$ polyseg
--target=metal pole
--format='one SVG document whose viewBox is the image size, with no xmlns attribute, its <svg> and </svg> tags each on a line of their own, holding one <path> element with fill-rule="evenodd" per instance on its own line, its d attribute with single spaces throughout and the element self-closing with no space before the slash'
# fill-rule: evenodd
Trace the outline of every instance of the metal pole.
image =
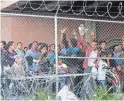
<svg viewBox="0 0 124 101">
<path fill-rule="evenodd" d="M 1 58 L 1 52 L 0 50 L 0 100 L 2 100 L 2 93 L 1 95 L 2 89 L 2 82 L 1 81 L 2 81 L 1 77 L 2 79 L 2 71 Z M 0 27 L 0 33 L 2 30 L 1 25 Z M 0 34 L 0 41 L 2 39 Z M 1 21 L 1 15 L 0 17 L 0 23 Z M 0 3 L 0 5 L 1 5 L 1 4 Z"/>
<path fill-rule="evenodd" d="M 56 62 L 55 60 L 56 64 L 56 76 L 57 74 L 56 79 L 56 101 L 58 99 L 57 96 L 59 85 L 58 79 L 59 81 L 58 72 L 58 43 L 57 32 L 58 34 L 57 27 L 57 18 L 58 20 L 57 16 L 59 9 L 60 6 L 59 5 L 55 15 L 55 55 L 56 59 L 55 57 Z"/>
<path fill-rule="evenodd" d="M 56 64 L 56 75 L 58 75 L 58 55 L 57 46 L 58 48 L 57 43 L 57 17 L 55 17 L 55 55 L 56 59 L 55 57 L 56 62 L 55 60 Z M 56 77 L 56 96 L 58 92 L 58 85 L 59 87 L 58 82 L 58 77 Z M 57 95 L 56 98 L 57 100 Z"/>
</svg>

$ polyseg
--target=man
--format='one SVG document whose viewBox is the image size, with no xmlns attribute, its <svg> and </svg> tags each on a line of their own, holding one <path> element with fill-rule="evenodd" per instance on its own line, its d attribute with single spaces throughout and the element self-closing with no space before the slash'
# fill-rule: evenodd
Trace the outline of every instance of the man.
<svg viewBox="0 0 124 101">
<path fill-rule="evenodd" d="M 124 65 L 124 61 L 123 56 L 124 58 L 124 53 L 122 49 L 121 45 L 117 46 L 116 46 L 114 50 L 114 55 L 113 56 L 115 59 L 114 58 L 115 64 L 115 68 L 114 69 L 116 74 L 118 78 L 118 81 L 121 82 L 121 86 L 124 86 L 122 85 L 123 83 L 122 75 L 123 76 L 122 74 L 124 73 L 123 70 Z M 118 59 L 116 59 L 116 58 L 117 58 Z"/>
<path fill-rule="evenodd" d="M 91 46 L 88 44 L 86 39 L 85 36 L 84 32 L 81 30 L 79 30 L 80 36 L 79 40 L 78 41 L 78 47 L 80 47 L 80 45 L 83 45 L 85 52 L 86 56 L 84 57 L 88 57 L 84 60 L 83 66 L 84 70 L 84 72 L 86 72 L 90 73 L 92 69 L 93 65 L 94 67 L 95 65 L 94 63 L 96 59 L 94 58 L 97 58 L 99 56 L 99 52 L 97 48 L 97 41 L 93 40 L 95 41 L 92 41 Z M 91 58 L 93 59 L 90 59 Z"/>
<path fill-rule="evenodd" d="M 84 31 L 85 32 L 84 30 L 86 29 L 82 28 L 82 31 L 80 27 L 79 29 L 80 39 L 79 37 L 78 42 L 78 47 L 80 47 L 80 45 L 83 45 L 85 51 L 85 55 L 86 59 L 85 57 L 83 64 L 84 73 L 91 73 L 92 69 L 97 67 L 97 62 L 94 62 L 98 59 L 95 59 L 99 56 L 99 52 L 97 48 L 97 41 L 93 40 L 90 47 L 89 43 L 88 45 L 86 38 L 85 37 Z M 90 85 L 92 85 L 92 88 L 91 86 L 89 90 L 91 91 L 88 93 L 87 93 L 83 96 L 87 96 L 90 100 L 91 98 L 94 94 L 94 87 L 93 83 L 94 83 L 93 80 L 89 80 L 93 82 L 90 82 Z M 86 75 L 82 78 L 85 78 L 83 79 L 84 81 L 84 85 L 89 77 L 89 75 Z M 84 92 L 85 93 L 85 89 Z"/>
<path fill-rule="evenodd" d="M 100 48 L 100 54 L 105 53 L 103 52 L 108 53 L 108 57 L 110 53 L 111 54 L 112 53 L 110 49 L 107 49 L 107 42 L 106 41 L 102 41 L 100 42 L 100 46 L 101 50 Z M 111 63 L 113 63 L 114 60 L 108 58 L 107 61 L 108 67 L 113 66 Z"/>
<path fill-rule="evenodd" d="M 100 49 L 101 47 L 100 53 L 103 52 L 105 52 L 107 47 L 107 45 L 106 41 L 101 41 L 100 44 Z"/>
<path fill-rule="evenodd" d="M 23 59 L 24 59 L 24 55 L 25 55 L 23 50 L 23 46 L 22 42 L 18 42 L 17 44 L 17 48 L 16 51 L 17 55 L 18 55 Z"/>
</svg>

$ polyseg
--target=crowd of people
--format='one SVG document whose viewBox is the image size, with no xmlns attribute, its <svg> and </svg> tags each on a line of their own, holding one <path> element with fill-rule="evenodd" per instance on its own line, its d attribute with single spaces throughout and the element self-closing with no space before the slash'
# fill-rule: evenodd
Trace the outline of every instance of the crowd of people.
<svg viewBox="0 0 124 101">
<path fill-rule="evenodd" d="M 124 42 L 121 44 L 113 48 L 107 48 L 107 42 L 102 40 L 99 44 L 96 40 L 93 33 L 92 34 L 92 41 L 91 45 L 87 42 L 87 38 L 85 36 L 85 29 L 83 25 L 82 24 L 79 28 L 79 37 L 78 37 L 76 32 L 72 33 L 74 37 L 68 40 L 67 39 L 66 28 L 65 28 L 60 31 L 61 33 L 61 43 L 58 47 L 58 56 L 80 57 L 83 57 L 80 59 L 68 59 L 58 59 L 58 73 L 61 74 L 67 74 L 72 67 L 69 66 L 73 66 L 77 68 L 81 68 L 83 71 L 83 73 L 90 73 L 96 71 L 98 72 L 98 76 L 97 78 L 101 86 L 101 87 L 105 87 L 106 73 L 106 71 L 102 69 L 105 68 L 110 68 L 114 70 L 117 75 L 119 79 L 119 81 L 123 81 L 122 77 L 124 74 Z M 0 70 L 4 71 L 11 68 L 13 73 L 16 77 L 24 76 L 25 75 L 25 71 L 32 71 L 39 74 L 45 72 L 47 73 L 50 70 L 54 72 L 56 71 L 55 62 L 55 45 L 53 44 L 49 45 L 46 43 L 40 43 L 36 41 L 32 42 L 29 46 L 23 48 L 23 43 L 18 41 L 17 45 L 14 41 L 9 41 L 7 44 L 4 40 L 0 42 L 1 60 L 1 65 L 2 69 Z M 61 77 L 61 89 L 65 84 L 65 77 Z M 84 80 L 85 80 L 89 77 L 88 76 L 84 76 Z M 28 67 L 28 69 L 25 65 L 23 65 L 27 63 Z"/>
</svg>

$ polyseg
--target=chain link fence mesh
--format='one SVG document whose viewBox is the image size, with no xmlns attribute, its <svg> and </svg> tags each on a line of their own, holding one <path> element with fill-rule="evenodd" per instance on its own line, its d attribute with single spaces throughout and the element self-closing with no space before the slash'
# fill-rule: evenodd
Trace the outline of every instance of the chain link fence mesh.
<svg viewBox="0 0 124 101">
<path fill-rule="evenodd" d="M 123 86 L 124 79 L 123 81 L 124 71 L 124 56 L 123 51 L 124 45 L 122 37 L 124 37 L 124 24 L 104 22 L 87 21 L 83 20 L 61 19 L 57 18 L 57 23 L 55 23 L 53 18 L 35 17 L 30 17 L 8 16 L 1 16 L 1 52 L 2 76 L 1 74 L 2 79 L 1 94 L 4 100 L 14 99 L 19 100 L 25 99 L 40 100 L 55 100 L 56 98 L 63 97 L 61 93 L 68 89 L 68 93 L 73 95 L 73 98 L 77 100 L 77 99 L 81 100 L 88 99 L 95 99 L 103 97 L 103 95 L 107 93 L 112 96 L 117 93 L 120 93 L 119 98 L 122 99 L 122 92 L 124 88 Z M 78 41 L 80 37 L 79 30 L 79 26 L 83 24 L 85 27 L 85 38 L 89 46 L 91 45 L 93 40 L 97 40 L 98 44 L 97 48 L 101 51 L 101 41 L 106 41 L 107 43 L 106 50 L 110 50 L 105 52 L 106 57 L 93 57 L 95 56 L 88 57 L 82 42 L 81 48 L 78 45 Z M 100 87 L 101 87 L 96 75 L 89 70 L 89 72 L 85 72 L 85 70 L 83 67 L 84 60 L 87 59 L 91 60 L 94 59 L 94 65 L 96 60 L 107 60 L 109 58 L 109 65 L 106 61 L 107 66 L 103 66 L 106 71 L 104 76 L 105 80 L 101 83 L 105 83 L 105 89 L 101 91 Z M 55 24 L 57 24 L 57 37 L 58 41 L 55 43 Z M 56 52 L 58 55 L 58 64 L 55 66 Z M 120 54 L 116 57 L 110 57 L 110 54 L 114 56 L 115 52 Z M 66 99 L 71 99 L 71 97 L 69 98 L 68 94 L 66 94 Z M 58 44 L 57 51 L 55 49 L 55 44 Z M 4 47 L 4 40 L 7 44 Z M 64 41 L 61 39 L 63 34 Z M 68 49 L 69 53 L 65 54 Z M 100 91 L 103 94 L 99 95 Z M 98 64 L 97 71 L 99 67 L 100 68 Z M 14 45 L 13 42 L 8 41 L 14 41 Z M 64 31 L 62 30 L 67 29 Z M 58 82 L 58 88 L 57 84 Z"/>
</svg>

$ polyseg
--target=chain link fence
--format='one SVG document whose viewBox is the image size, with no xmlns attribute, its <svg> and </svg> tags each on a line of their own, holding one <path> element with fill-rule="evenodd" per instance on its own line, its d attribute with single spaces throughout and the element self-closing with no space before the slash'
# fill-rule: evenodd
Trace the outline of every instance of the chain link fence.
<svg viewBox="0 0 124 101">
<path fill-rule="evenodd" d="M 66 18 L 67 19 L 55 18 L 36 17 L 20 16 L 5 16 L 5 15 L 1 17 L 1 48 L 1 78 L 1 95 L 4 100 L 30 100 L 28 99 L 37 100 L 55 100 L 56 98 L 60 100 L 65 99 L 81 100 L 92 99 L 103 99 L 106 97 L 107 100 L 112 99 L 108 97 L 114 98 L 116 94 L 119 100 L 123 99 L 124 86 L 124 82 L 123 78 L 124 74 L 124 40 L 121 38 L 124 37 L 124 23 L 119 23 L 91 21 L 87 21 L 82 19 L 78 20 Z M 95 53 L 91 53 L 98 49 L 99 56 Z M 85 60 L 87 60 L 87 67 L 84 67 Z M 91 51 L 88 47 L 92 46 Z M 116 100 L 116 98 L 112 100 Z M 94 46 L 93 41 L 95 44 Z"/>
</svg>

